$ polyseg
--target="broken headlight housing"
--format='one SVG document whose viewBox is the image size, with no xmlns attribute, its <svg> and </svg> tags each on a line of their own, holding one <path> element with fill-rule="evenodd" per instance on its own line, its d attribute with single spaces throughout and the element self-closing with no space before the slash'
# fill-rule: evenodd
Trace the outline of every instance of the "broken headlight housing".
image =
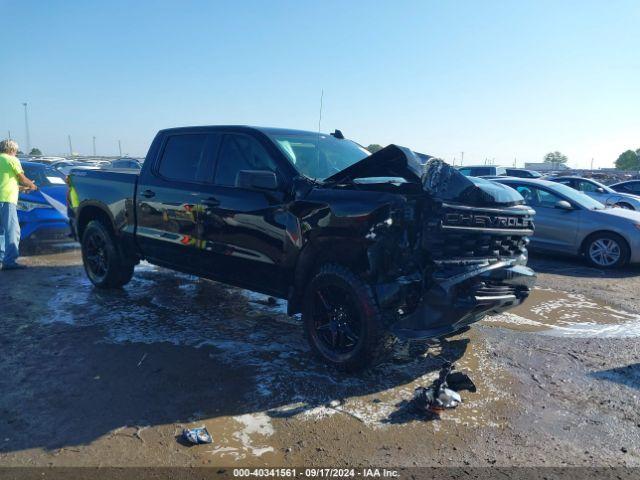
<svg viewBox="0 0 640 480">
<path fill-rule="evenodd" d="M 19 200 L 17 204 L 17 210 L 29 212 L 35 209 L 41 208 L 44 209 L 49 209 L 54 208 L 50 204 L 43 202 L 38 202 Z"/>
</svg>

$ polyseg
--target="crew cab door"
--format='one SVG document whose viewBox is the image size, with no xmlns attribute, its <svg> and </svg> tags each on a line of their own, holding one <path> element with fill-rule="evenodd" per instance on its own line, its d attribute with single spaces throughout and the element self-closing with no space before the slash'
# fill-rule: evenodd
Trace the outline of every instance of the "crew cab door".
<svg viewBox="0 0 640 480">
<path fill-rule="evenodd" d="M 287 193 L 286 178 L 278 163 L 282 159 L 276 159 L 261 140 L 247 133 L 224 133 L 213 173 L 213 185 L 210 190 L 212 201 L 201 213 L 202 231 L 209 253 L 206 259 L 207 267 L 217 279 L 239 286 L 275 295 L 286 296 L 287 289 L 286 274 L 284 267 L 285 243 L 287 224 L 291 216 L 286 210 Z M 274 172 L 278 181 L 278 187 L 270 189 L 240 187 L 237 182 L 239 171 L 251 171 Z"/>
<path fill-rule="evenodd" d="M 144 257 L 155 263 L 179 270 L 196 272 L 201 264 L 203 253 L 203 244 L 200 232 L 200 212 L 209 199 L 207 180 L 221 138 L 219 134 L 202 132 L 171 134 L 162 140 L 155 161 L 141 175 L 138 183 L 136 199 L 137 224 L 136 237 Z"/>
</svg>

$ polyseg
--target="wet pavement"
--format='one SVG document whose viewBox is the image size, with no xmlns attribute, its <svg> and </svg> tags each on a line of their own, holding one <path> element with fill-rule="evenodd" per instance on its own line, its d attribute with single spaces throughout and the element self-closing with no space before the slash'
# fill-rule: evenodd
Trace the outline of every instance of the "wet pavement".
<svg viewBox="0 0 640 480">
<path fill-rule="evenodd" d="M 640 465 L 640 451 L 638 311 L 627 311 L 629 304 L 610 293 L 608 303 L 571 290 L 575 285 L 568 273 L 542 272 L 540 284 L 526 304 L 510 312 L 488 318 L 464 334 L 430 345 L 399 345 L 392 360 L 358 375 L 339 374 L 313 359 L 302 334 L 299 317 L 287 317 L 285 302 L 247 291 L 142 264 L 129 285 L 118 291 L 96 291 L 85 278 L 77 250 L 33 256 L 25 260 L 32 268 L 0 275 L 3 316 L 0 326 L 0 370 L 11 373 L 0 378 L 0 465 L 273 465 Z M 476 393 L 462 392 L 463 405 L 429 419 L 409 407 L 415 388 L 433 381 L 444 359 L 452 361 L 476 383 Z M 178 439 L 183 428 L 206 425 L 214 440 L 211 445 L 187 446 Z M 640 282 L 634 274 L 615 281 Z M 567 277 L 564 291 L 557 286 Z"/>
<path fill-rule="evenodd" d="M 573 337 L 596 338 L 615 338 L 640 337 L 640 315 L 617 308 L 611 306 L 602 301 L 588 298 L 581 294 L 541 288 L 536 288 L 526 303 L 500 315 L 486 317 L 484 323 L 521 331 L 534 332 L 551 335 Z"/>
</svg>

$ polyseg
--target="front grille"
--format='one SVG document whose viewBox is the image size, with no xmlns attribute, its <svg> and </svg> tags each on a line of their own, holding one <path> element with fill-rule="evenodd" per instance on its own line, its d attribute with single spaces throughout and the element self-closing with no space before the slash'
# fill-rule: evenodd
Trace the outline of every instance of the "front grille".
<svg viewBox="0 0 640 480">
<path fill-rule="evenodd" d="M 533 233 L 533 222 L 529 213 L 516 215 L 512 212 L 504 214 L 500 212 L 493 211 L 486 213 L 481 210 L 476 212 L 469 209 L 463 211 L 447 208 L 438 215 L 438 220 L 426 224 L 423 239 L 423 247 L 433 260 L 444 261 L 472 260 L 489 258 L 496 259 L 512 258 L 521 255 L 526 252 L 526 247 L 529 242 L 527 236 Z"/>
<path fill-rule="evenodd" d="M 455 233 L 442 230 L 437 234 L 426 235 L 424 246 L 432 258 L 438 260 L 446 260 L 485 258 L 498 258 L 518 256 L 525 252 L 528 239 L 520 235 L 495 235 L 471 232 L 467 233 Z"/>
</svg>

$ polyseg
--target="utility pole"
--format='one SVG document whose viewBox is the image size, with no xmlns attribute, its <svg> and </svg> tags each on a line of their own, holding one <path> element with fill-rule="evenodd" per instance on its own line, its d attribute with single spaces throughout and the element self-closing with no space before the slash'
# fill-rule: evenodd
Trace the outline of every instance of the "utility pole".
<svg viewBox="0 0 640 480">
<path fill-rule="evenodd" d="M 461 158 L 460 165 L 462 166 L 464 163 L 464 153 L 462 150 L 461 154 Z"/>
<path fill-rule="evenodd" d="M 12 139 L 11 135 L 11 131 L 9 129 L 8 134 L 8 139 L 10 140 Z"/>
<path fill-rule="evenodd" d="M 122 157 L 122 151 L 121 142 L 122 141 L 118 140 L 119 156 Z"/>
<path fill-rule="evenodd" d="M 593 159 L 592 157 L 591 162 L 591 170 L 593 170 L 594 157 Z"/>
<path fill-rule="evenodd" d="M 94 136 L 92 137 L 93 145 L 93 155 L 95 158 L 96 154 L 96 137 Z"/>
<path fill-rule="evenodd" d="M 31 150 L 30 140 L 29 123 L 28 124 L 27 102 L 23 102 L 22 104 L 24 108 L 25 123 L 26 139 L 26 151 L 25 153 L 29 154 Z"/>
<path fill-rule="evenodd" d="M 517 159 L 514 157 L 513 167 L 516 168 Z"/>
<path fill-rule="evenodd" d="M 73 156 L 73 151 L 72 144 L 71 135 L 68 135 L 68 139 L 69 149 L 70 156 Z"/>
</svg>

